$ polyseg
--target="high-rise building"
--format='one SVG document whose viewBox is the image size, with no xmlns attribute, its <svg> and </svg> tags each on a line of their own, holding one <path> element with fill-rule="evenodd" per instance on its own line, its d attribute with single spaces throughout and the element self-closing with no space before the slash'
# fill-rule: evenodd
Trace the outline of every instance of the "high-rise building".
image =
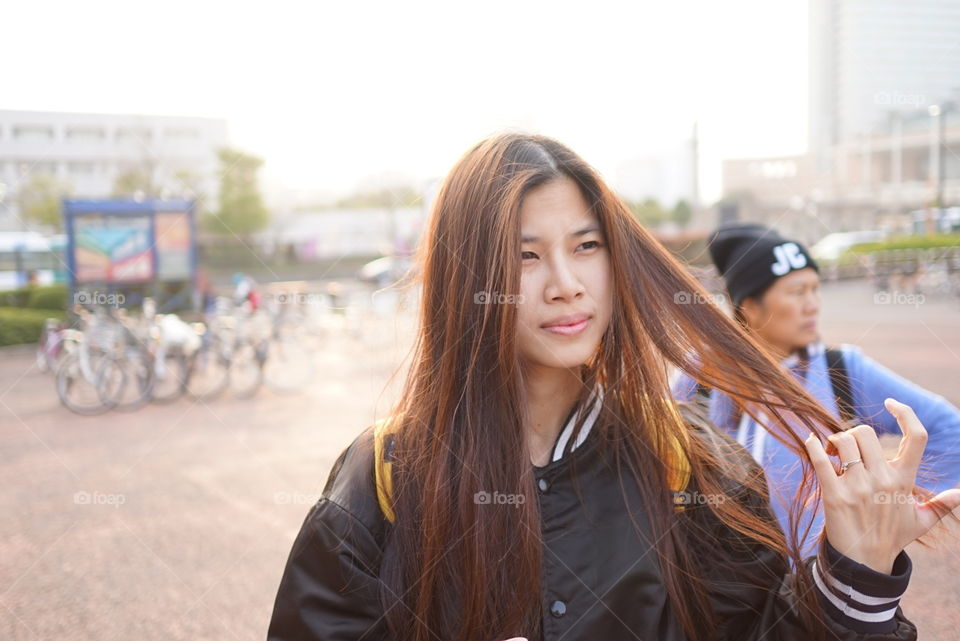
<svg viewBox="0 0 960 641">
<path fill-rule="evenodd" d="M 724 196 L 739 199 L 739 218 L 775 224 L 801 238 L 812 241 L 830 231 L 891 230 L 915 230 L 918 217 L 936 218 L 934 211 L 960 205 L 960 157 L 949 151 L 960 143 L 960 0 L 810 0 L 809 41 L 809 153 L 795 157 L 730 159 L 724 161 Z"/>
<path fill-rule="evenodd" d="M 848 144 L 853 140 L 889 123 L 894 113 L 926 111 L 929 106 L 960 96 L 960 0 L 810 0 L 809 27 L 809 148 L 821 172 L 831 170 L 830 149 Z"/>
</svg>

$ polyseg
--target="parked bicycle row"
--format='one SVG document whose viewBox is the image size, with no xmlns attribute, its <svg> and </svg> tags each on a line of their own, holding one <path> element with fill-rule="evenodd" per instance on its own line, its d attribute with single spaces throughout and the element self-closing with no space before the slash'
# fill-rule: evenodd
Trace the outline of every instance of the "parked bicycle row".
<svg viewBox="0 0 960 641">
<path fill-rule="evenodd" d="M 125 309 L 108 306 L 75 306 L 71 322 L 48 321 L 38 345 L 37 364 L 42 371 L 54 372 L 57 393 L 65 406 L 76 413 L 88 415 L 112 410 L 131 411 L 151 402 L 169 403 L 185 395 L 204 402 L 228 392 L 237 397 L 251 397 L 263 384 L 278 391 L 295 391 L 306 385 L 314 375 L 316 354 L 323 335 L 323 326 L 315 306 L 298 304 L 278 304 L 254 310 L 232 304 L 228 299 L 218 299 L 214 309 L 201 322 L 187 322 L 175 314 L 157 314 L 152 300 L 145 300 L 142 313 L 132 314 Z"/>
</svg>

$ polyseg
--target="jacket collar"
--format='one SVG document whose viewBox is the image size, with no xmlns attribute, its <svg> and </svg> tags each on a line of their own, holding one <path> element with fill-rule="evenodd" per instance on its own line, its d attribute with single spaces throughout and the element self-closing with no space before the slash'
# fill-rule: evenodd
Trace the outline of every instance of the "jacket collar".
<svg viewBox="0 0 960 641">
<path fill-rule="evenodd" d="M 585 441 L 596 421 L 602 408 L 603 392 L 598 385 L 589 395 L 587 399 L 572 411 L 556 440 L 550 462 L 558 461 L 581 445 Z M 577 423 L 583 416 L 583 424 L 575 439 L 572 438 Z"/>
</svg>

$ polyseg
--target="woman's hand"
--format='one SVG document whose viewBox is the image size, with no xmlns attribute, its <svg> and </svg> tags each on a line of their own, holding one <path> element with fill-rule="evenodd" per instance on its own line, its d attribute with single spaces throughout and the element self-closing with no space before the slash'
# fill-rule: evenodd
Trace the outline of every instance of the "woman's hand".
<svg viewBox="0 0 960 641">
<path fill-rule="evenodd" d="M 812 433 L 805 443 L 820 483 L 825 514 L 825 530 L 828 541 L 838 552 L 879 572 L 890 574 L 896 557 L 905 546 L 923 535 L 939 522 L 940 518 L 930 505 L 935 500 L 951 510 L 960 506 L 960 489 L 948 489 L 926 503 L 920 503 L 912 493 L 927 438 L 926 430 L 910 407 L 893 399 L 887 398 L 884 405 L 897 420 L 903 435 L 896 457 L 887 462 L 875 432 L 870 426 L 862 425 L 828 437 L 828 451 L 824 449 L 819 439 Z M 837 455 L 847 469 L 838 473 L 827 452 Z"/>
</svg>

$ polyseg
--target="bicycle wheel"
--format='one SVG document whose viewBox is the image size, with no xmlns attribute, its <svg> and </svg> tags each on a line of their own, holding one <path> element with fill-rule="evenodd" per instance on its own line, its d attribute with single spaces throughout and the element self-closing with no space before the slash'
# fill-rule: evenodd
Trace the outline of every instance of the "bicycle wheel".
<svg viewBox="0 0 960 641">
<path fill-rule="evenodd" d="M 146 350 L 131 345 L 124 349 L 122 357 L 113 361 L 115 367 L 123 371 L 123 385 L 118 389 L 111 390 L 113 395 L 110 399 L 114 402 L 114 409 L 121 411 L 130 411 L 140 408 L 150 401 L 153 396 L 154 376 L 154 370 L 150 356 Z"/>
<path fill-rule="evenodd" d="M 174 401 L 185 393 L 188 374 L 188 363 L 186 357 L 178 350 L 166 352 L 161 358 L 152 360 L 153 371 L 152 400 L 158 403 L 169 403 Z"/>
<path fill-rule="evenodd" d="M 72 353 L 63 360 L 56 373 L 56 389 L 62 404 L 75 413 L 83 415 L 96 415 L 108 411 L 113 405 L 110 400 L 104 400 L 99 379 L 99 375 L 113 375 L 115 370 L 105 371 L 99 362 L 93 368 L 93 380 L 89 380 L 84 374 L 79 353 Z"/>
<path fill-rule="evenodd" d="M 265 346 L 261 344 L 255 344 L 249 341 L 239 341 L 233 348 L 230 360 L 229 383 L 231 389 L 237 397 L 246 398 L 256 393 L 263 381 L 263 366 L 265 350 Z"/>
<path fill-rule="evenodd" d="M 193 355 L 189 362 L 187 388 L 190 394 L 198 400 L 210 400 L 220 395 L 228 387 L 230 380 L 230 361 L 218 341 L 211 341 L 205 345 Z"/>
</svg>

